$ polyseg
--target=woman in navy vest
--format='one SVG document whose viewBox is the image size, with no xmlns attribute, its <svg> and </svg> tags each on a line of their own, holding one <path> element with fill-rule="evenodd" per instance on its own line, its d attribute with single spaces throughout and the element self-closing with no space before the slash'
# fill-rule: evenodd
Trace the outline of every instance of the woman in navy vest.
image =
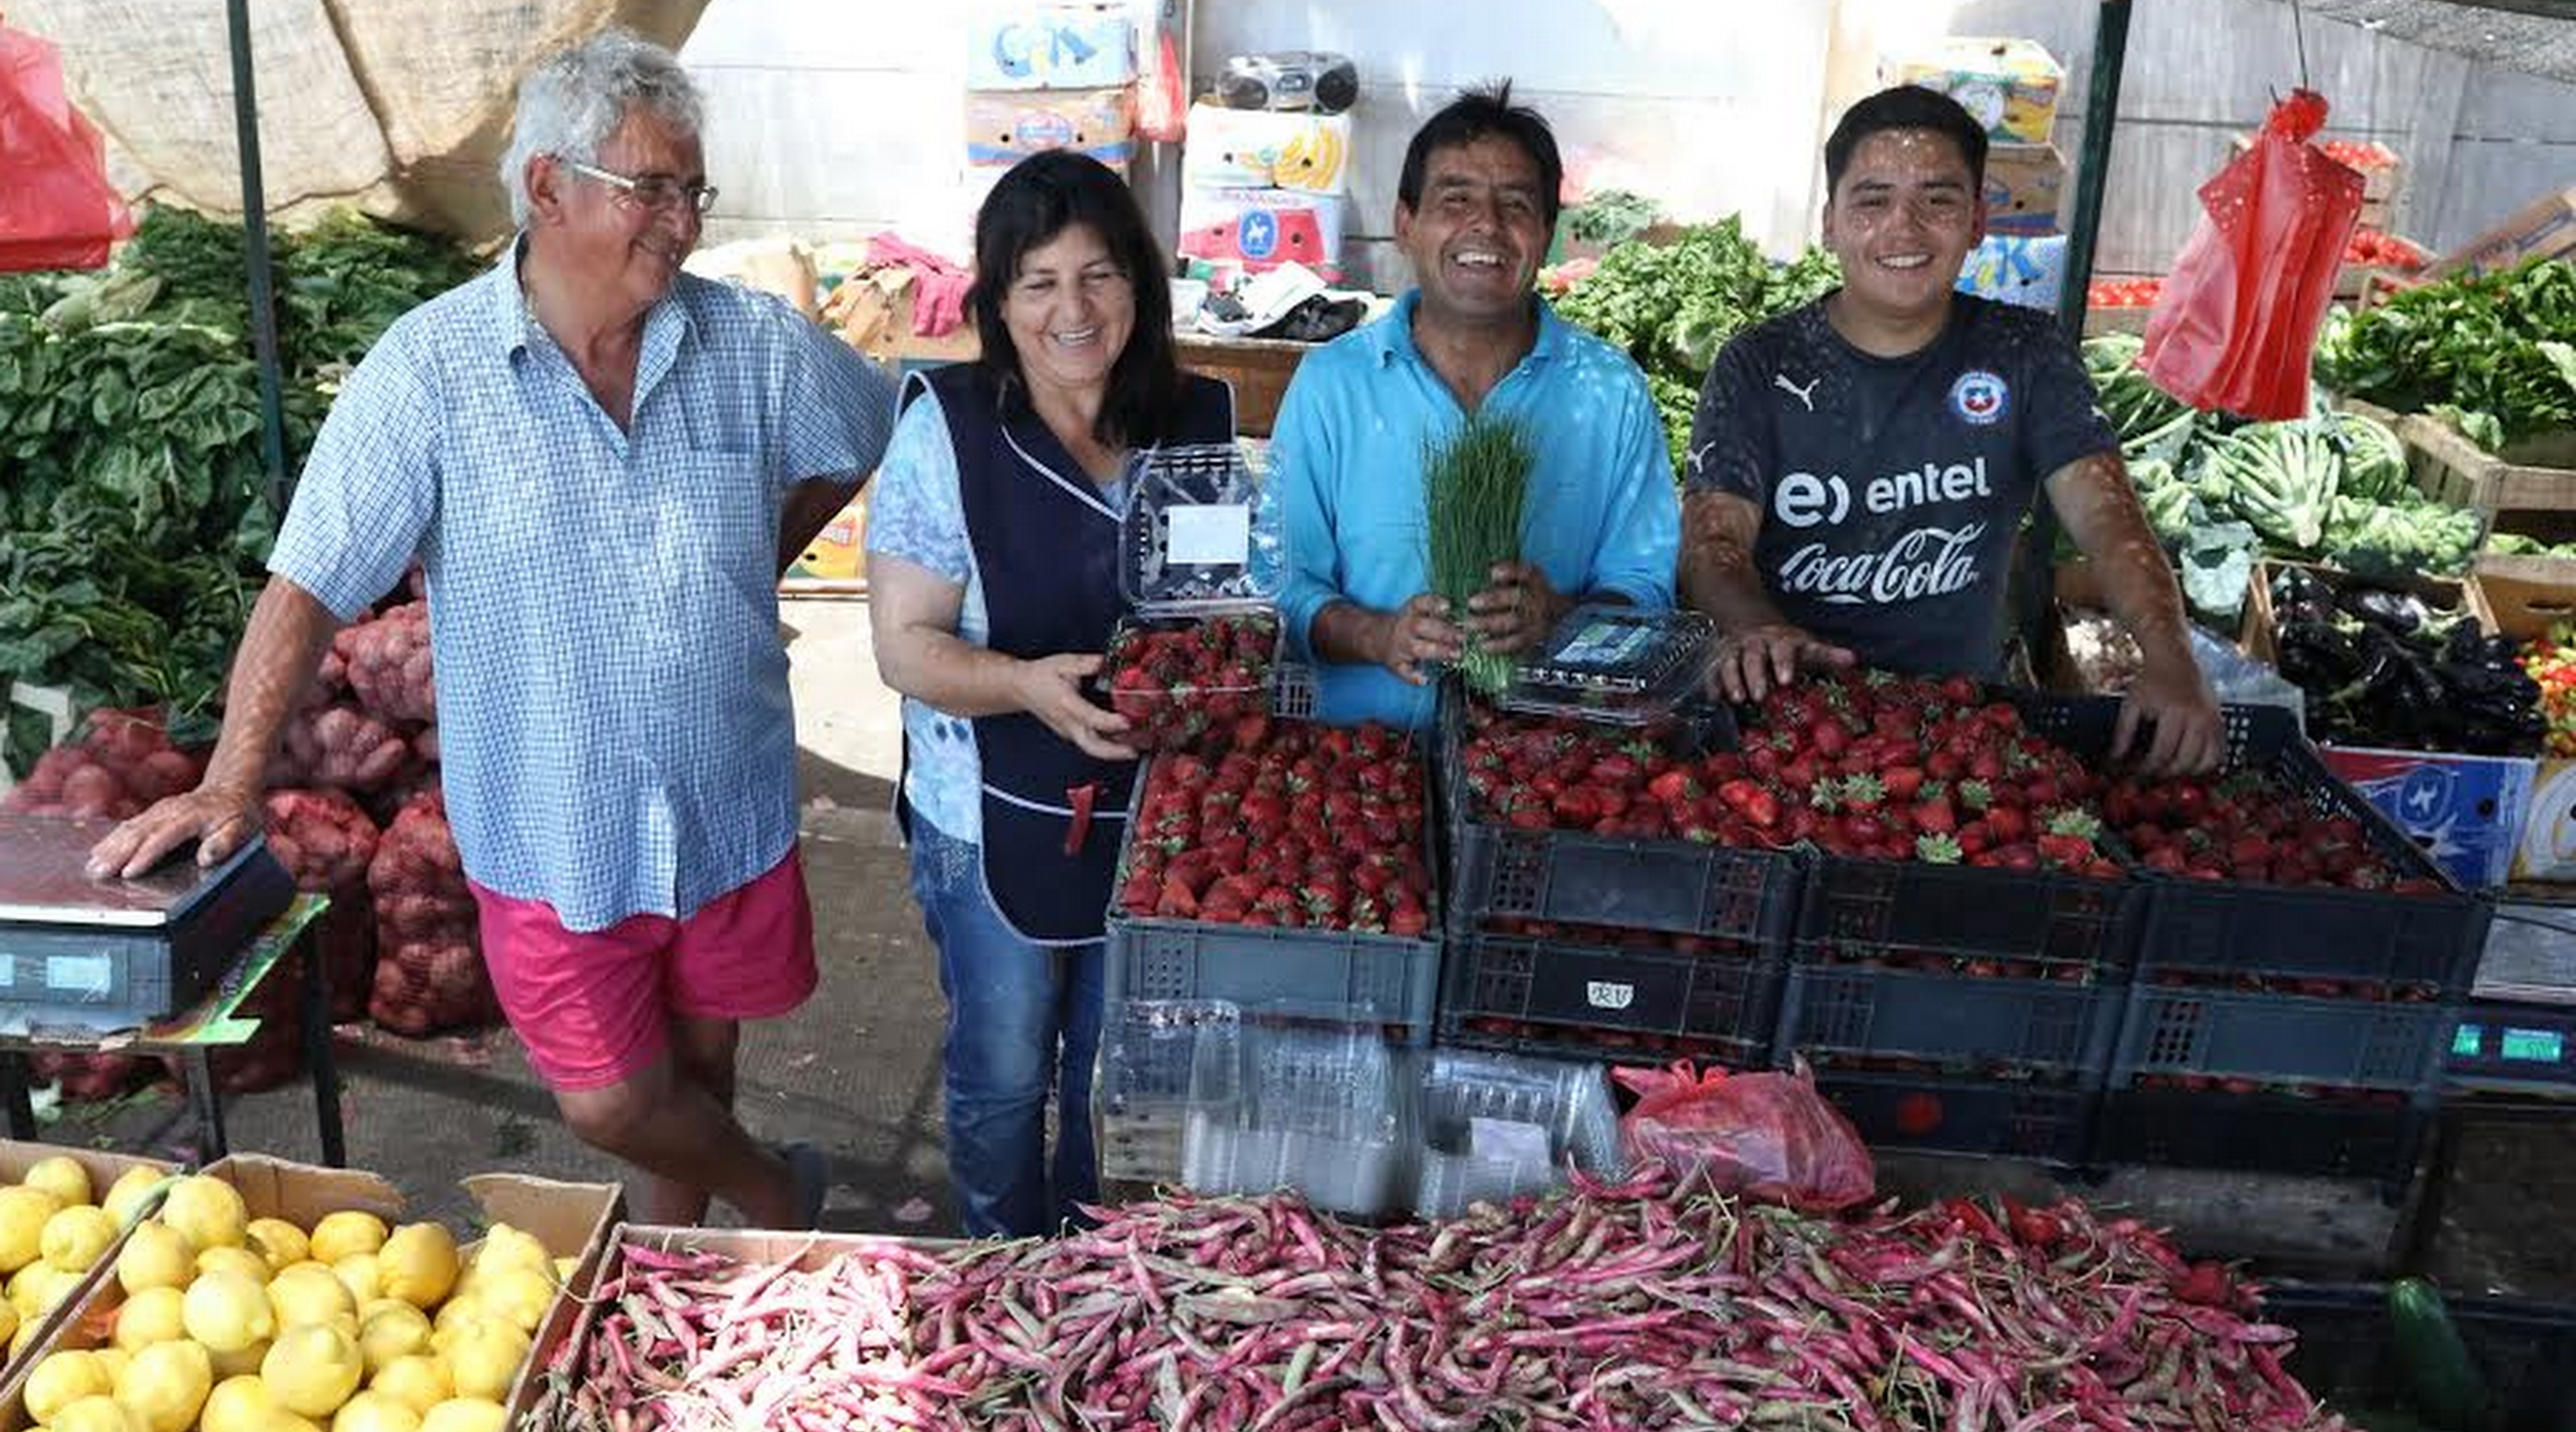
<svg viewBox="0 0 2576 1432">
<path fill-rule="evenodd" d="M 906 771 L 899 806 L 912 842 L 912 877 L 950 1008 L 944 1064 L 948 1155 L 969 1236 L 1051 1233 L 1098 1192 L 1089 1097 L 1103 1020 L 1103 925 L 1135 766 L 1124 723 L 1086 691 L 1122 611 L 1117 540 L 1131 460 L 1157 445 L 1231 441 L 1230 390 L 1179 370 L 1172 345 L 1168 269 L 1125 182 L 1093 159 L 1055 151 L 1019 163 L 990 192 L 976 222 L 976 282 L 969 298 L 983 357 L 913 378 L 871 502 L 868 538 L 872 636 L 882 679 L 905 696 Z M 1050 1086 L 1058 1093 L 1058 1140 L 1050 1177 L 1044 1130 Z"/>
</svg>

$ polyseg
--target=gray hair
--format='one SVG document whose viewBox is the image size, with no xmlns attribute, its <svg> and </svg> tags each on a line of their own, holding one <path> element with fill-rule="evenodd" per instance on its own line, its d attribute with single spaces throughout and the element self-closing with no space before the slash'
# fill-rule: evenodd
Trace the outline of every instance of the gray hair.
<svg viewBox="0 0 2576 1432">
<path fill-rule="evenodd" d="M 595 165 L 598 147 L 621 125 L 631 107 L 641 106 L 671 126 L 693 135 L 702 132 L 703 106 L 699 90 L 671 51 L 614 26 L 543 61 L 520 84 L 512 140 L 499 166 L 516 226 L 525 230 L 533 216 L 525 179 L 528 160 L 543 153 Z"/>
</svg>

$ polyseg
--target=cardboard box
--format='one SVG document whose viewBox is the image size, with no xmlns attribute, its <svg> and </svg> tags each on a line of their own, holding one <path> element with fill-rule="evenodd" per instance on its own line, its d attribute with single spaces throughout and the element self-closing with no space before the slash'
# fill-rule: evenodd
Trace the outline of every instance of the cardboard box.
<svg viewBox="0 0 2576 1432">
<path fill-rule="evenodd" d="M 552 1258 L 576 1257 L 575 1275 L 558 1293 L 531 1341 L 531 1351 L 504 1403 L 515 1406 L 574 1328 L 585 1298 L 596 1283 L 606 1237 L 623 1212 L 619 1185 L 564 1183 L 511 1174 L 486 1174 L 462 1180 L 487 1222 L 505 1222 L 537 1239 Z M 357 1210 L 375 1214 L 391 1225 L 402 1222 L 404 1199 L 389 1183 L 370 1173 L 308 1165 L 254 1155 L 234 1155 L 207 1167 L 203 1174 L 231 1183 L 241 1195 L 252 1219 L 276 1216 L 306 1229 L 332 1211 Z M 25 1407 L 25 1380 L 33 1365 L 51 1351 L 91 1349 L 108 1343 L 126 1294 L 104 1261 L 99 1274 L 77 1295 L 69 1314 L 36 1345 L 0 1388 L 0 1432 L 20 1432 L 33 1425 Z M 460 1239 L 460 1252 L 478 1246 Z"/>
<path fill-rule="evenodd" d="M 973 90 L 1099 89 L 1130 85 L 1137 79 L 1136 26 L 1127 7 L 1113 4 L 1035 4 L 1012 8 L 990 9 L 976 16 L 970 24 L 966 88 Z"/>
<path fill-rule="evenodd" d="M 2531 804 L 2511 872 L 2513 879 L 2557 883 L 2576 883 L 2576 760 L 2550 759 L 2539 763 Z"/>
<path fill-rule="evenodd" d="M 1993 234 L 2032 236 L 2056 233 L 2067 168 L 2062 153 L 2052 144 L 1997 144 L 1990 148 L 1985 172 L 1984 195 L 1988 211 L 1988 231 Z"/>
<path fill-rule="evenodd" d="M 1294 261 L 1325 274 L 1328 280 L 1340 269 L 1346 200 L 1335 196 L 1275 188 L 1222 188 L 1185 190 L 1180 208 L 1177 256 L 1254 274 Z"/>
<path fill-rule="evenodd" d="M 623 1249 L 631 1245 L 662 1252 L 685 1251 L 721 1254 L 756 1267 L 783 1267 L 808 1272 L 850 1252 L 899 1247 L 928 1252 L 955 1246 L 956 1240 L 900 1238 L 874 1235 L 617 1224 L 606 1233 L 592 1287 L 621 1275 Z M 531 1425 L 527 1417 L 543 1390 L 541 1378 L 523 1378 L 509 1405 L 509 1426 Z M 583 1310 L 571 1332 L 573 1356 L 588 1346 L 609 1306 L 603 1302 Z"/>
<path fill-rule="evenodd" d="M 1183 186 L 1190 191 L 1275 187 L 1338 197 L 1347 193 L 1351 130 L 1350 114 L 1235 110 L 1200 102 L 1190 107 L 1183 163 Z"/>
<path fill-rule="evenodd" d="M 2562 192 L 2541 197 L 2467 245 L 2434 263 L 2424 272 L 2427 278 L 2442 278 L 2458 273 L 2480 273 L 2509 268 L 2530 258 L 2550 258 L 2576 251 L 2576 186 Z"/>
<path fill-rule="evenodd" d="M 81 1166 L 91 1180 L 93 1203 L 104 1199 L 113 1184 L 137 1167 L 168 1176 L 183 1171 L 173 1162 L 32 1141 L 0 1140 L 0 1185 L 16 1186 L 39 1161 L 56 1156 L 68 1157 Z M 113 1267 L 126 1242 L 126 1232 L 122 1232 L 73 1292 L 38 1322 L 40 1330 L 27 1346 L 27 1357 L 8 1362 L 0 1372 L 0 1389 L 31 1367 L 97 1281 L 113 1278 Z"/>
<path fill-rule="evenodd" d="M 1880 67 L 1887 84 L 1916 84 L 1958 99 L 1996 141 L 2037 145 L 2050 141 L 2064 70 L 2038 42 L 2023 38 L 1945 37 L 1926 50 L 1898 57 Z"/>
<path fill-rule="evenodd" d="M 969 93 L 966 98 L 967 158 L 971 165 L 1007 168 L 1025 158 L 1048 150 L 1071 149 L 1112 166 L 1126 165 L 1133 156 L 1134 105 L 1131 87 L 1080 91 L 986 91 Z"/>
<path fill-rule="evenodd" d="M 2062 294 L 2067 241 L 2062 235 L 2026 236 L 1991 234 L 1969 256 L 1957 284 L 1959 291 L 2007 303 L 2055 312 Z"/>
<path fill-rule="evenodd" d="M 2533 798 L 2538 763 L 2531 759 L 2328 746 L 2319 748 L 2327 766 L 2414 839 L 2430 858 L 2463 887 L 2474 889 L 2502 883 L 2511 874 Z"/>
<path fill-rule="evenodd" d="M 782 590 L 853 587 L 865 590 L 865 536 L 868 489 L 863 487 L 823 528 L 782 578 Z"/>
<path fill-rule="evenodd" d="M 822 311 L 824 322 L 838 328 L 844 341 L 882 363 L 909 358 L 936 361 L 969 361 L 980 355 L 980 341 L 971 319 L 939 336 L 914 333 L 914 272 L 907 267 L 890 265 L 865 274 L 854 274 L 836 289 Z"/>
</svg>

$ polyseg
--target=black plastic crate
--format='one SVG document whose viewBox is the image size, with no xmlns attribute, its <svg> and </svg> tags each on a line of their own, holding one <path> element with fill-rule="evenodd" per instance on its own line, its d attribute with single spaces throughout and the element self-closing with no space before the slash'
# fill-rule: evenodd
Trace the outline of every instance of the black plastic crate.
<svg viewBox="0 0 2576 1432">
<path fill-rule="evenodd" d="M 2142 1075 L 2181 1074 L 2394 1091 L 2431 1101 L 2458 1012 L 2455 1005 L 2262 994 L 2139 984 L 2131 994 L 2112 1071 L 2115 1086 Z"/>
<path fill-rule="evenodd" d="M 1817 1087 L 1854 1125 L 1870 1148 L 2010 1159 L 2073 1169 L 2084 1163 L 2099 1095 L 2094 1091 L 2007 1080 L 1854 1072 L 1827 1068 L 1817 1070 Z"/>
<path fill-rule="evenodd" d="M 2098 1088 L 2119 1030 L 2127 991 L 2124 985 L 1811 964 L 1792 960 L 1781 1005 L 1779 1057 L 1905 1059 L 1938 1064 L 1964 1075 L 2037 1074 L 2059 1082 Z"/>
<path fill-rule="evenodd" d="M 1658 1052 L 1707 1058 L 1731 1067 L 1766 1067 L 1770 1062 L 1782 980 L 1782 961 L 1776 947 L 1752 946 L 1693 954 L 1482 935 L 1453 935 L 1448 943 L 1440 1021 L 1441 1043 L 1517 1052 L 1623 1057 Z M 1488 1028 L 1494 1020 L 1545 1027 L 1542 1033 L 1507 1033 Z"/>
<path fill-rule="evenodd" d="M 1824 856 L 1816 860 L 1808 877 L 1794 951 L 1800 962 L 1819 965 L 1929 956 L 1966 960 L 2023 961 L 2085 966 L 2096 979 L 2126 974 L 2146 917 L 2147 889 L 2142 881 L 2098 879 L 2074 875 Z"/>
<path fill-rule="evenodd" d="M 2372 1414 L 2411 1411 L 2401 1359 L 2393 1342 L 2385 1287 L 2374 1284 L 2311 1284 L 2274 1283 L 2265 1296 L 2266 1319 L 2294 1328 L 2299 1338 L 2283 1366 L 2326 1406 L 2366 1427 L 2389 1425 Z M 2490 1395 L 2489 1420 L 2447 1432 L 2561 1432 L 2571 1425 L 2570 1407 L 2576 1407 L 2576 1308 L 2565 1304 L 2445 1295 L 2449 1315 Z"/>
<path fill-rule="evenodd" d="M 2444 1060 L 2445 1083 L 2458 1088 L 2512 1093 L 2563 1094 L 2576 1090 L 2576 1007 L 2482 1000 L 2463 1007 Z"/>
<path fill-rule="evenodd" d="M 2100 1164 L 2195 1168 L 2378 1181 L 2389 1195 L 2409 1185 L 2438 1113 L 2386 1092 L 2345 1099 L 2121 1087 L 2116 1083 L 2104 1094 L 2092 1155 Z"/>
<path fill-rule="evenodd" d="M 2288 712 L 2278 707 L 2224 706 L 2227 738 L 2226 771 L 2262 769 L 2321 815 L 2350 817 L 2362 826 L 2374 850 L 2405 875 L 2440 882 L 2444 893 L 2412 895 L 2322 887 L 2292 887 L 2154 876 L 2139 964 L 2144 979 L 2160 969 L 2272 979 L 2318 979 L 2426 986 L 2454 998 L 2468 993 L 2493 910 L 2485 900 L 2459 891 L 2419 847 L 2370 803 L 2329 771 Z"/>
<path fill-rule="evenodd" d="M 1443 693 L 1439 742 L 1440 794 L 1452 834 L 1448 907 L 1453 929 L 1465 933 L 1496 919 L 1628 927 L 1772 943 L 1788 937 L 1797 917 L 1803 859 L 1793 852 L 1734 848 L 1685 840 L 1616 838 L 1581 832 L 1513 828 L 1482 817 L 1463 768 L 1465 706 L 1454 685 Z M 1735 745 L 1735 726 L 1725 707 L 1697 706 L 1673 730 L 1670 749 L 1693 756 Z"/>
</svg>

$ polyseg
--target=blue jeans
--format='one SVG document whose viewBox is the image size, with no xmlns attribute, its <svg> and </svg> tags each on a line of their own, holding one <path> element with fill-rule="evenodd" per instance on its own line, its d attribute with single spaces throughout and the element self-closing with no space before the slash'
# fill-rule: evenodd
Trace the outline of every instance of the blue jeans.
<svg viewBox="0 0 2576 1432">
<path fill-rule="evenodd" d="M 944 1065 L 947 1156 L 969 1237 L 1049 1235 L 1077 1216 L 1075 1204 L 1098 1200 L 1097 1166 L 1090 1105 L 1094 1067 L 1103 1029 L 1104 954 L 1101 942 L 1068 947 L 1037 946 L 1016 935 L 995 911 L 984 890 L 980 850 L 916 818 L 912 827 L 911 882 L 929 937 L 939 951 L 941 983 L 949 1005 Z M 1050 1181 L 1044 1141 L 1049 1087 L 1057 1093 L 1057 1142 Z"/>
</svg>

